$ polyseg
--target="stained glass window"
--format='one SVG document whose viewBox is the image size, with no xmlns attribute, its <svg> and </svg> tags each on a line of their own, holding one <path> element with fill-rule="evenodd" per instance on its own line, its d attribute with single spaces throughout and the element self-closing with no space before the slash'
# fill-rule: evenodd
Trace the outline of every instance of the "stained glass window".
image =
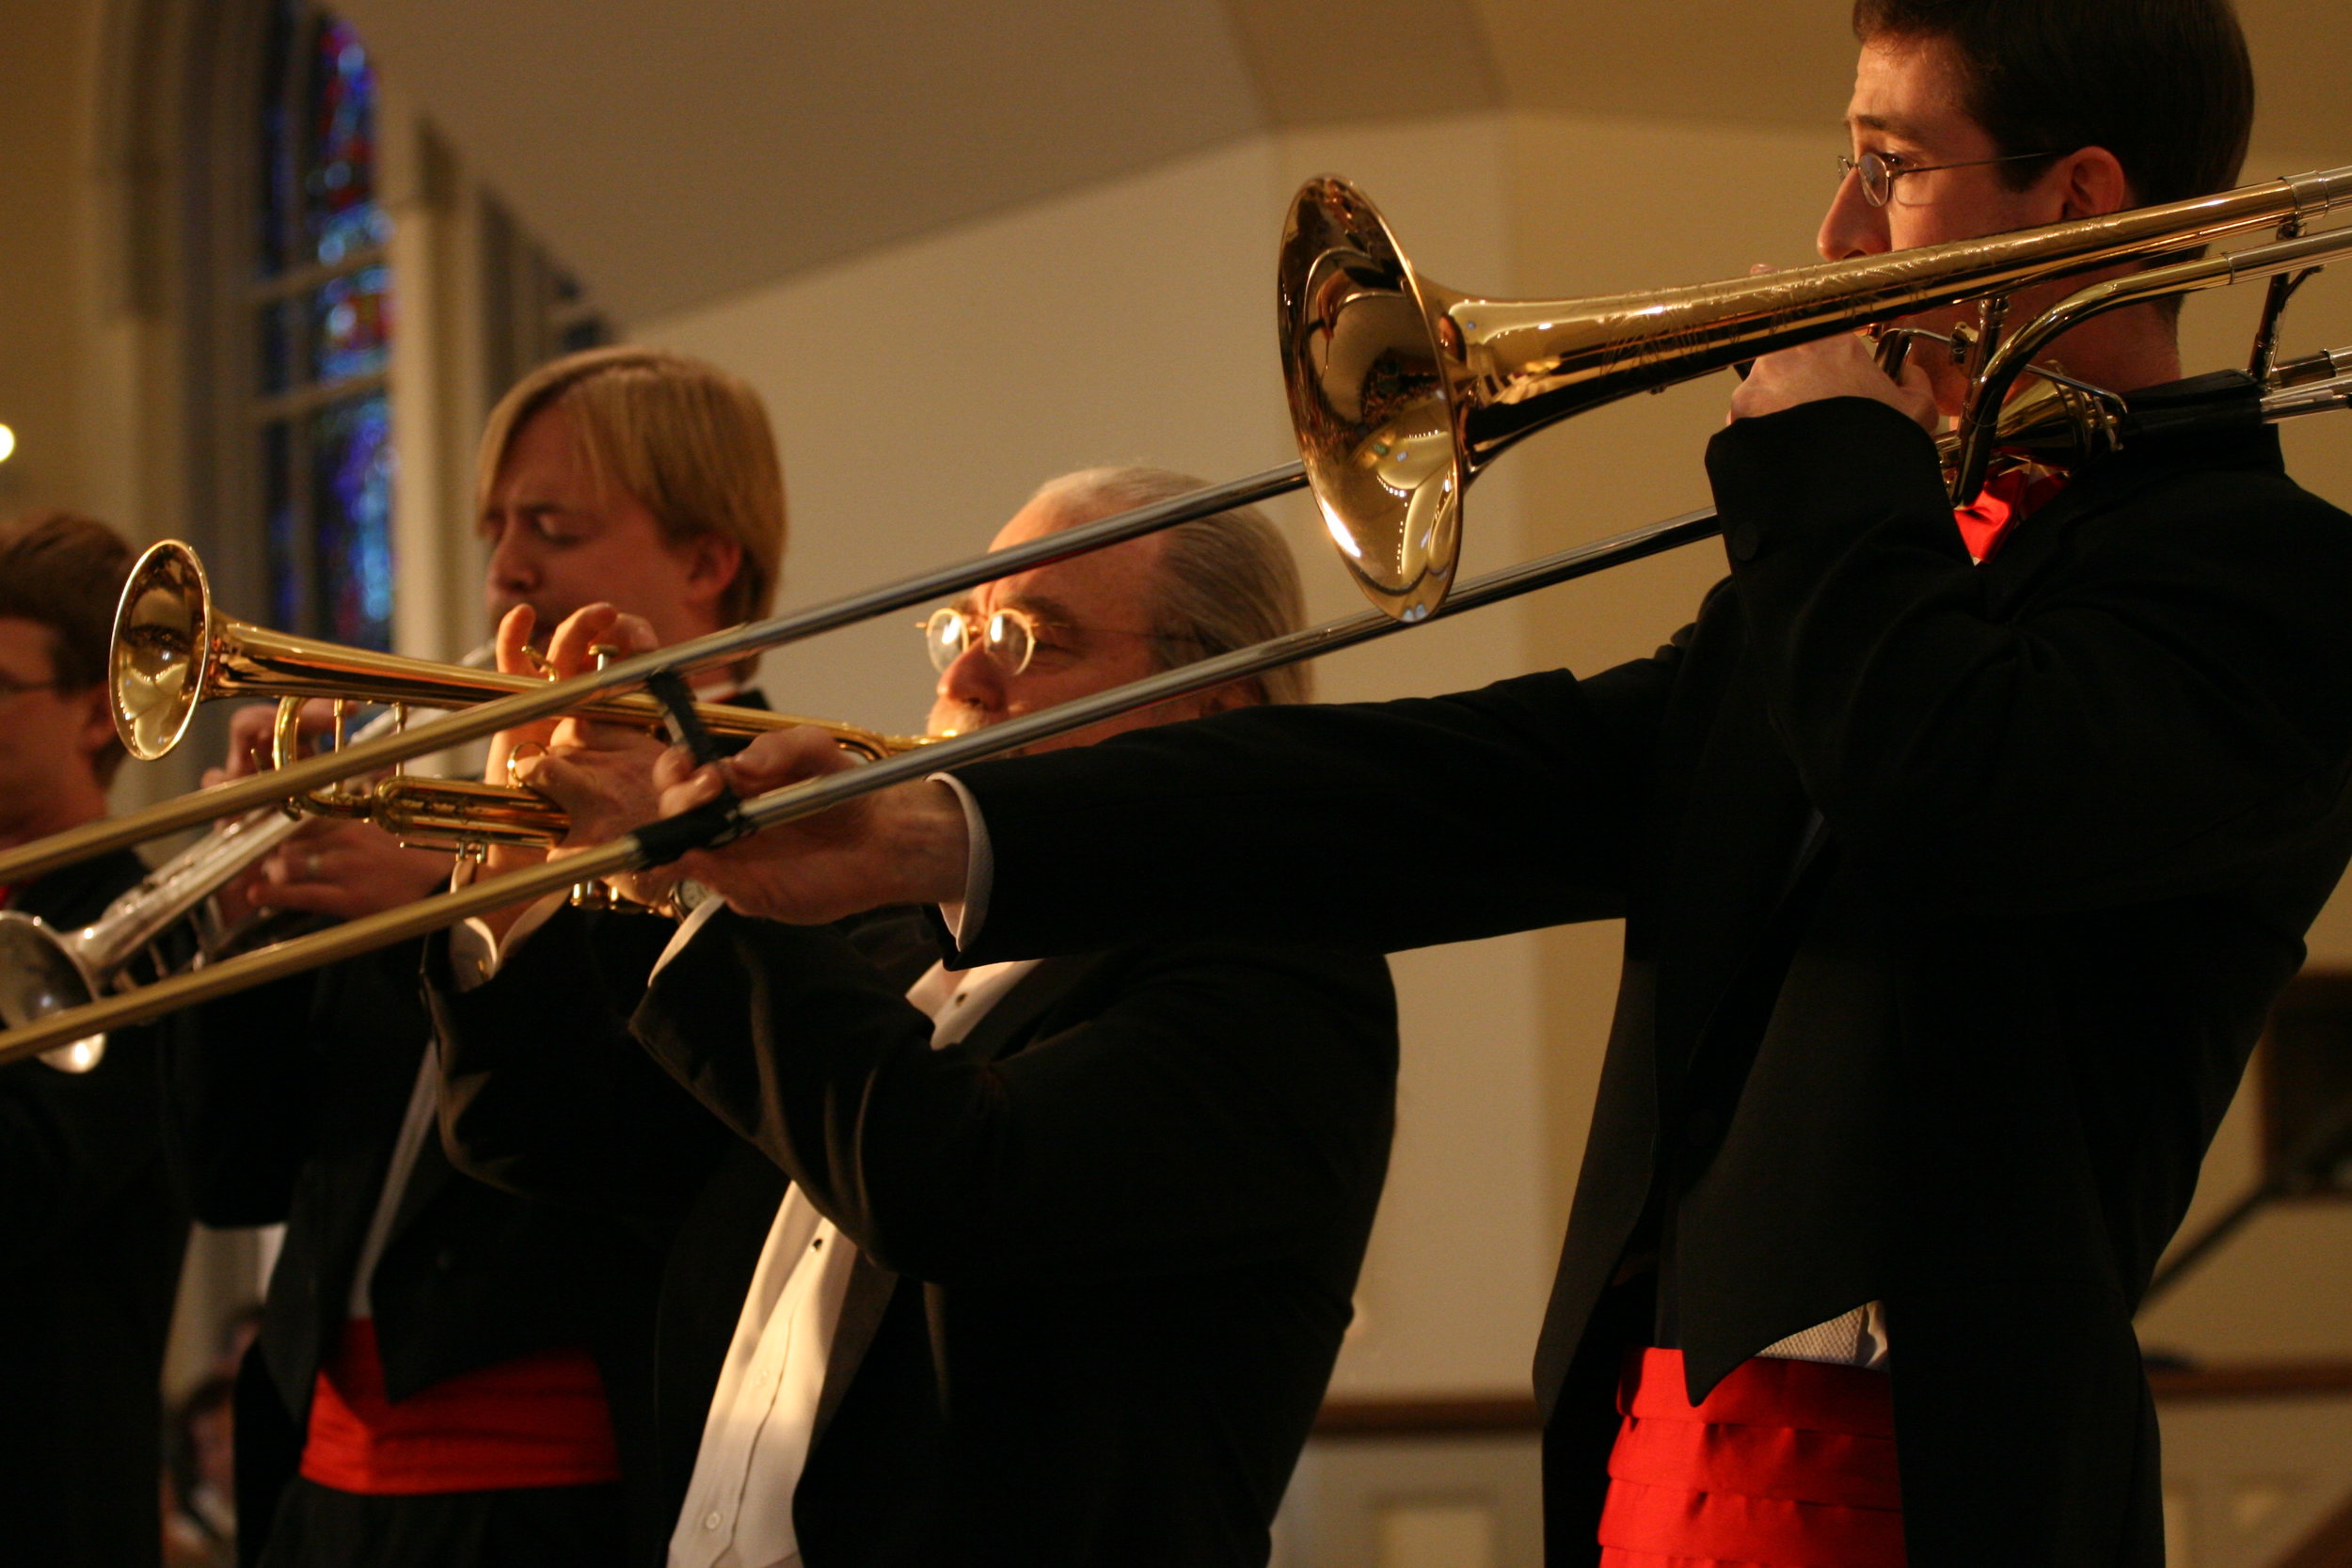
<svg viewBox="0 0 2352 1568">
<path fill-rule="evenodd" d="M 256 368 L 255 437 L 262 468 L 262 497 L 271 615 L 278 626 L 360 646 L 389 648 L 392 607 L 391 500 L 395 467 L 389 441 L 389 353 L 396 325 L 393 280 L 385 256 L 391 223 L 380 201 L 376 145 L 376 79 L 364 43 L 346 22 L 302 0 L 278 0 L 271 16 L 259 104 L 258 237 L 252 303 Z"/>
</svg>

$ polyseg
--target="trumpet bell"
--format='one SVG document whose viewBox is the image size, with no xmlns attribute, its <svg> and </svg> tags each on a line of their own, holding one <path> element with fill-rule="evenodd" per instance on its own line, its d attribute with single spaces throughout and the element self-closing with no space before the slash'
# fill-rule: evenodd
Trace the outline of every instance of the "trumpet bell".
<svg viewBox="0 0 2352 1568">
<path fill-rule="evenodd" d="M 98 989 L 63 939 L 40 920 L 15 911 L 0 911 L 0 1022 L 11 1030 L 48 1016 L 96 1001 Z M 43 1052 L 41 1060 L 58 1069 L 77 1074 L 96 1067 L 103 1054 L 106 1037 L 101 1033 Z"/>
<path fill-rule="evenodd" d="M 183 736 L 208 688 L 214 654 L 209 580 L 196 552 L 175 540 L 151 546 L 135 562 L 119 600 L 109 657 L 110 705 L 117 732 L 130 754 L 142 760 L 156 760 L 169 753 Z"/>
</svg>

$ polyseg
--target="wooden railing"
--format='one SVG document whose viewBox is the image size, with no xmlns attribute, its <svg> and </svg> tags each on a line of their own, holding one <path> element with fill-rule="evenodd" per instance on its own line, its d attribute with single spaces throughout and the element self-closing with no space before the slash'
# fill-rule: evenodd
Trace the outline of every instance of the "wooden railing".
<svg viewBox="0 0 2352 1568">
<path fill-rule="evenodd" d="M 1541 1423 L 1534 1399 L 1521 1395 L 1465 1394 L 1380 1399 L 1339 1397 L 1327 1400 L 1318 1416 L 1313 1435 L 1327 1440 L 1368 1440 L 1540 1433 Z M 2158 1402 L 2263 1399 L 2287 1397 L 2352 1395 L 2352 1361 L 2297 1361 L 2225 1364 L 2195 1369 L 2150 1369 L 2150 1383 Z"/>
</svg>

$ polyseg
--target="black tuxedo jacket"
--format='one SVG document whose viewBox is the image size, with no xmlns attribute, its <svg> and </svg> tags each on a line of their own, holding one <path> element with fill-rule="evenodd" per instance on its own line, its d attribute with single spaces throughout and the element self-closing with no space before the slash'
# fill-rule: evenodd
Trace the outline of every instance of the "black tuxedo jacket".
<svg viewBox="0 0 2352 1568">
<path fill-rule="evenodd" d="M 286 1225 L 285 1238 L 268 1287 L 262 1330 L 241 1371 L 236 1406 L 240 1560 L 256 1562 L 282 1490 L 296 1473 L 317 1372 L 332 1352 L 432 1029 L 419 974 L 424 943 L 414 941 L 188 1010 L 175 1022 L 169 1073 L 171 1119 L 199 1219 L 214 1226 Z M 452 1376 L 544 1350 L 585 1345 L 598 1362 L 610 1407 L 631 1519 L 648 1530 L 660 1484 L 648 1356 L 660 1257 L 629 1229 L 575 1208 L 536 1202 L 457 1172 L 436 1138 L 423 1143 L 369 1289 L 388 1396 L 393 1402 Z M 580 916 L 586 957 L 563 985 L 596 1008 L 633 1007 L 672 926 L 647 916 L 599 913 Z M 737 705 L 766 706 L 755 689 L 730 698 Z"/>
<path fill-rule="evenodd" d="M 33 1059 L 0 1068 L 0 1558 L 87 1568 L 156 1562 L 160 1553 L 161 1379 L 165 1349 L 188 1229 L 187 1204 L 165 1160 L 161 1067 L 151 1030 L 116 1030 L 97 1068 L 72 1075 Z M 146 874 L 142 862 L 127 849 L 59 870 L 25 887 L 9 906 L 66 934 L 88 923 Z"/>
<path fill-rule="evenodd" d="M 411 942 L 208 1004 L 184 1015 L 172 1047 L 174 1117 L 199 1218 L 218 1227 L 285 1223 L 285 1240 L 268 1287 L 262 1326 L 241 1378 L 237 1412 L 241 1556 L 255 1561 L 281 1491 L 295 1472 L 318 1370 L 333 1354 L 359 1258 L 428 1043 L 429 1020 L 419 989 L 420 944 Z M 623 1228 L 579 1212 L 530 1201 L 458 1174 L 428 1136 L 404 1192 L 394 1227 L 370 1285 L 388 1395 L 395 1402 L 456 1374 L 549 1348 L 586 1345 L 603 1370 L 626 1477 L 651 1472 L 644 1361 L 658 1259 Z M 628 1006 L 666 934 L 665 923 L 618 917 L 596 922 L 600 960 L 566 982 L 575 987 L 616 986 L 612 1005 Z"/>
<path fill-rule="evenodd" d="M 565 910 L 516 947 L 490 981 L 460 992 L 448 970 L 446 942 L 432 943 L 426 972 L 443 1076 L 442 1130 L 446 1154 L 461 1171 L 505 1191 L 619 1224 L 662 1259 L 658 1301 L 647 1342 L 656 1454 L 655 1484 L 633 1497 L 632 1534 L 644 1561 L 660 1564 L 688 1490 L 717 1378 L 788 1178 L 772 1160 L 714 1118 L 650 1058 L 628 1030 L 637 992 L 621 1001 L 576 980 L 598 965 L 590 919 Z M 893 1312 L 895 1278 L 862 1258 L 851 1282 L 797 1515 L 817 1560 L 884 1561 L 936 1455 L 937 1423 L 929 1342 L 916 1292 Z M 859 957 L 902 992 L 934 959 L 925 929 L 911 914 L 886 913 L 844 927 Z M 853 1379 L 859 1395 L 839 1420 Z M 653 922 L 666 942 L 675 927 Z"/>
<path fill-rule="evenodd" d="M 1910 1559 L 1915 1566 L 2160 1562 L 2156 1432 L 2130 1320 L 2274 995 L 2352 846 L 2352 521 L 2286 480 L 2270 432 L 2153 447 L 2092 463 L 1980 569 L 1963 551 L 1925 436 L 1882 404 L 1841 399 L 1732 425 L 1708 449 L 1732 577 L 1658 656 L 1581 681 L 1555 671 L 1447 698 L 1348 707 L 1248 710 L 964 772 L 993 834 L 996 880 L 973 962 L 1201 929 L 1271 937 L 1299 930 L 1380 951 L 1613 914 L 1627 918 L 1624 976 L 1592 1130 L 1535 1372 L 1545 1412 L 1551 1560 L 1589 1563 L 1622 1356 L 1643 1341 L 1682 1348 L 1694 1397 L 1772 1341 L 1874 1299 L 1888 1304 Z M 1417 834 L 1408 875 L 1364 847 L 1393 844 L 1400 824 Z"/>
<path fill-rule="evenodd" d="M 861 1248 L 821 1397 L 817 1438 L 794 1504 L 803 1557 L 815 1568 L 850 1564 L 1263 1563 L 1270 1522 L 1335 1358 L 1386 1161 L 1395 1067 L 1393 1003 L 1382 965 L 1360 957 L 1206 943 L 1057 960 L 1025 976 L 957 1047 L 930 1051 L 931 1022 L 902 998 L 922 963 L 876 966 L 866 956 L 923 939 L 911 917 L 889 934 L 794 929 L 722 913 L 657 976 L 633 1029 L 731 1146 L 764 1150 Z M 683 1495 L 716 1373 L 775 1204 L 679 1236 L 665 1300 L 662 1399 Z M 530 1074 L 500 1079 L 497 990 L 516 973 L 437 1002 L 453 1070 L 451 1138 L 488 1175 L 523 1171 Z M 577 1123 L 609 1130 L 600 1155 L 631 1168 L 662 1140 L 590 1111 Z M 689 1353 L 672 1338 L 671 1303 L 700 1315 L 701 1349 Z M 576 1192 L 617 1180 L 564 1155 Z M 707 1193 L 692 1212 L 717 1219 Z"/>
</svg>

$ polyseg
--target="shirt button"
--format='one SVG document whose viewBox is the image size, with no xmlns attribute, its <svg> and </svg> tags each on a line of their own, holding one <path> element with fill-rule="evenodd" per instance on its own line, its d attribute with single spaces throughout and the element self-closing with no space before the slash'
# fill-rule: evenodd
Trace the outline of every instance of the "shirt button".
<svg viewBox="0 0 2352 1568">
<path fill-rule="evenodd" d="M 703 1521 L 705 1530 L 716 1530 L 723 1521 L 723 1515 L 719 1511 L 712 1511 L 706 1515 Z"/>
</svg>

